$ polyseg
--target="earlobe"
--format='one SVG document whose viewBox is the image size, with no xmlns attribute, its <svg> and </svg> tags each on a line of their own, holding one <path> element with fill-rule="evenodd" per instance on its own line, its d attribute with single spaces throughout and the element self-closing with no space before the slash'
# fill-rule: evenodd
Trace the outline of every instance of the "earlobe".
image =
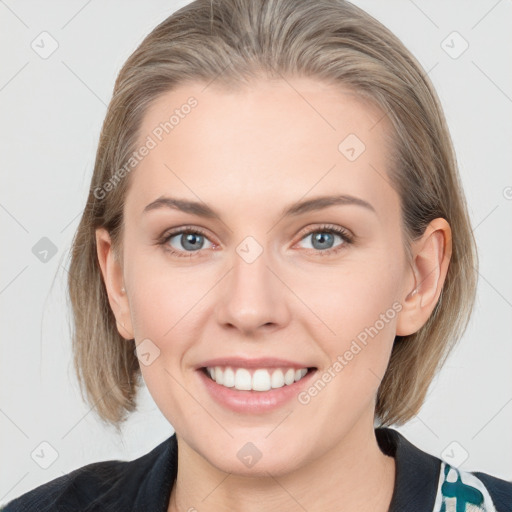
<svg viewBox="0 0 512 512">
<path fill-rule="evenodd" d="M 452 242 L 451 229 L 447 221 L 442 218 L 436 218 L 428 225 L 422 237 L 412 243 L 412 261 L 411 270 L 413 285 L 407 284 L 408 288 L 404 292 L 403 307 L 398 317 L 396 335 L 405 336 L 415 333 L 426 323 L 437 303 L 446 278 L 452 251 Z"/>
<path fill-rule="evenodd" d="M 116 257 L 108 231 L 104 228 L 98 228 L 96 231 L 96 242 L 98 259 L 106 289 L 110 306 L 114 314 L 118 331 L 121 336 L 127 340 L 130 340 L 134 338 L 128 299 L 125 291 L 122 265 Z"/>
</svg>

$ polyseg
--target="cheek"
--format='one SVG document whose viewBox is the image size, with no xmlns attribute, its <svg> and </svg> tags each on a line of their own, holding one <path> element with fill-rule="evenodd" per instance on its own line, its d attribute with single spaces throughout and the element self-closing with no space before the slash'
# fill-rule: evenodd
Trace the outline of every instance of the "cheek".
<svg viewBox="0 0 512 512">
<path fill-rule="evenodd" d="M 153 249 L 151 253 L 141 252 L 133 255 L 126 263 L 127 279 L 131 292 L 130 306 L 135 337 L 136 341 L 147 337 L 162 340 L 172 335 L 174 331 L 190 318 L 188 311 L 194 316 L 194 308 L 210 286 L 206 273 L 189 268 L 173 266 Z"/>
<path fill-rule="evenodd" d="M 330 390 L 322 399 L 326 410 L 335 411 L 334 415 L 340 423 L 349 410 L 356 415 L 371 407 L 376 393 L 387 368 L 396 332 L 396 322 L 401 305 L 398 299 L 397 277 L 391 267 L 387 273 L 383 273 L 379 268 L 356 271 L 354 267 L 351 272 L 339 278 L 336 283 L 331 283 L 328 296 L 325 301 L 326 322 L 335 334 L 326 333 L 319 342 L 323 344 L 324 351 L 329 357 L 330 364 L 324 371 L 326 378 L 332 379 L 333 385 L 328 385 Z"/>
<path fill-rule="evenodd" d="M 304 302 L 322 319 L 333 335 L 344 339 L 356 336 L 361 330 L 372 325 L 393 306 L 400 296 L 400 287 L 402 279 L 402 265 L 399 259 L 381 258 L 368 255 L 364 258 L 355 257 L 344 261 L 337 267 L 331 267 L 317 272 L 303 273 L 302 277 L 295 277 L 294 288 L 300 296 L 305 298 Z"/>
<path fill-rule="evenodd" d="M 397 280 L 391 272 L 385 274 L 368 269 L 359 275 L 353 273 L 344 281 L 344 290 L 339 293 L 339 303 L 341 307 L 338 318 L 338 329 L 345 336 L 354 337 L 376 323 L 380 331 L 390 323 L 385 321 L 384 327 L 379 320 L 383 315 L 391 320 L 395 319 L 393 304 L 397 302 L 398 296 Z"/>
<path fill-rule="evenodd" d="M 141 357 L 140 367 L 143 378 L 155 401 L 172 421 L 173 425 L 181 418 L 187 417 L 187 407 L 190 397 L 183 388 L 181 371 L 187 352 L 198 336 L 194 331 L 198 329 L 198 319 L 201 315 L 201 298 L 211 286 L 206 275 L 171 267 L 170 263 L 162 264 L 163 258 L 156 258 L 142 254 L 138 256 L 132 255 L 130 263 L 127 267 L 128 281 L 131 293 L 130 308 L 134 334 L 137 344 L 146 343 L 151 354 L 150 364 L 145 365 Z"/>
<path fill-rule="evenodd" d="M 314 295 L 309 294 L 308 303 L 313 311 L 318 311 L 323 324 L 319 326 L 323 334 L 320 339 L 315 337 L 322 345 L 331 362 L 341 361 L 338 374 L 343 376 L 337 383 L 357 389 L 364 395 L 374 391 L 386 369 L 396 333 L 396 325 L 398 314 L 402 307 L 398 299 L 402 273 L 401 259 L 371 257 L 366 261 L 361 259 L 348 262 L 343 270 L 332 269 L 330 276 L 323 277 L 314 288 Z"/>
<path fill-rule="evenodd" d="M 174 404 L 183 391 L 173 377 L 180 374 L 183 369 L 198 361 L 191 359 L 191 350 L 204 336 L 205 323 L 211 316 L 211 306 L 212 298 L 215 294 L 214 286 L 218 276 L 210 269 L 196 267 L 178 268 L 161 257 L 141 254 L 139 257 L 132 253 L 130 264 L 126 266 L 131 293 L 130 308 L 134 336 L 137 343 L 150 341 L 149 345 L 159 356 L 149 365 L 140 364 L 143 377 L 157 403 L 159 396 L 166 396 L 171 389 Z M 183 396 L 185 403 L 188 397 Z"/>
</svg>

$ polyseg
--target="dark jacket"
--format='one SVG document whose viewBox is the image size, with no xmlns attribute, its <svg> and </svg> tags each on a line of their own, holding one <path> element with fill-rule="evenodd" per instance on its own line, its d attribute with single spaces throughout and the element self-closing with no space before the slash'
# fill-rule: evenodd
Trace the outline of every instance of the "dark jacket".
<svg viewBox="0 0 512 512">
<path fill-rule="evenodd" d="M 166 512 L 172 487 L 177 474 L 178 450 L 175 434 L 147 454 L 133 461 L 107 461 L 90 464 L 38 487 L 7 504 L 3 512 L 151 512 Z M 377 438 L 381 451 L 395 458 L 396 471 L 395 486 L 389 512 L 481 512 L 512 512 L 512 483 L 481 472 L 465 472 L 449 465 L 442 460 L 417 448 L 396 430 L 388 428 L 375 428 Z"/>
</svg>

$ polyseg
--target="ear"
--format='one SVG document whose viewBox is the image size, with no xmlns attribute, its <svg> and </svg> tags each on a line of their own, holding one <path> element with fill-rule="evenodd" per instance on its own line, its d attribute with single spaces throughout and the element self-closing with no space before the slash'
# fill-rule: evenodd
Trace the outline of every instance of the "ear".
<svg viewBox="0 0 512 512">
<path fill-rule="evenodd" d="M 113 249 L 111 239 L 108 231 L 104 228 L 98 228 L 96 231 L 96 242 L 98 258 L 110 305 L 116 319 L 117 328 L 120 335 L 127 340 L 134 340 L 129 304 L 126 292 L 124 288 L 124 282 L 122 265 L 118 260 Z"/>
<path fill-rule="evenodd" d="M 415 333 L 426 323 L 437 303 L 443 287 L 447 273 L 452 252 L 452 239 L 450 226 L 444 218 L 437 218 L 430 222 L 421 238 L 414 241 L 411 247 L 412 258 L 411 267 L 411 275 L 401 300 L 402 308 L 397 319 L 397 335 L 404 336 Z"/>
</svg>

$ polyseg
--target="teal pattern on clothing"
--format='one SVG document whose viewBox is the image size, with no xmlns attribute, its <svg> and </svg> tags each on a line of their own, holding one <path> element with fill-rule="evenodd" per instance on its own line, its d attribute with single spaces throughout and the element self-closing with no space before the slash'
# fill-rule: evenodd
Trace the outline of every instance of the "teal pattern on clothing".
<svg viewBox="0 0 512 512">
<path fill-rule="evenodd" d="M 444 471 L 445 478 L 442 484 L 441 490 L 444 498 L 448 497 L 452 498 L 456 498 L 456 512 L 467 512 L 466 506 L 470 504 L 475 505 L 481 508 L 484 502 L 483 496 L 481 492 L 472 486 L 464 484 L 461 479 L 460 475 L 457 471 L 457 480 L 454 482 L 447 481 L 446 479 L 450 470 L 450 466 L 445 466 Z M 444 499 L 441 509 L 441 512 L 446 512 L 446 503 Z"/>
<path fill-rule="evenodd" d="M 438 493 L 434 512 L 496 512 L 493 502 L 483 483 L 474 475 L 469 472 L 460 470 L 444 462 L 441 466 Z"/>
</svg>

